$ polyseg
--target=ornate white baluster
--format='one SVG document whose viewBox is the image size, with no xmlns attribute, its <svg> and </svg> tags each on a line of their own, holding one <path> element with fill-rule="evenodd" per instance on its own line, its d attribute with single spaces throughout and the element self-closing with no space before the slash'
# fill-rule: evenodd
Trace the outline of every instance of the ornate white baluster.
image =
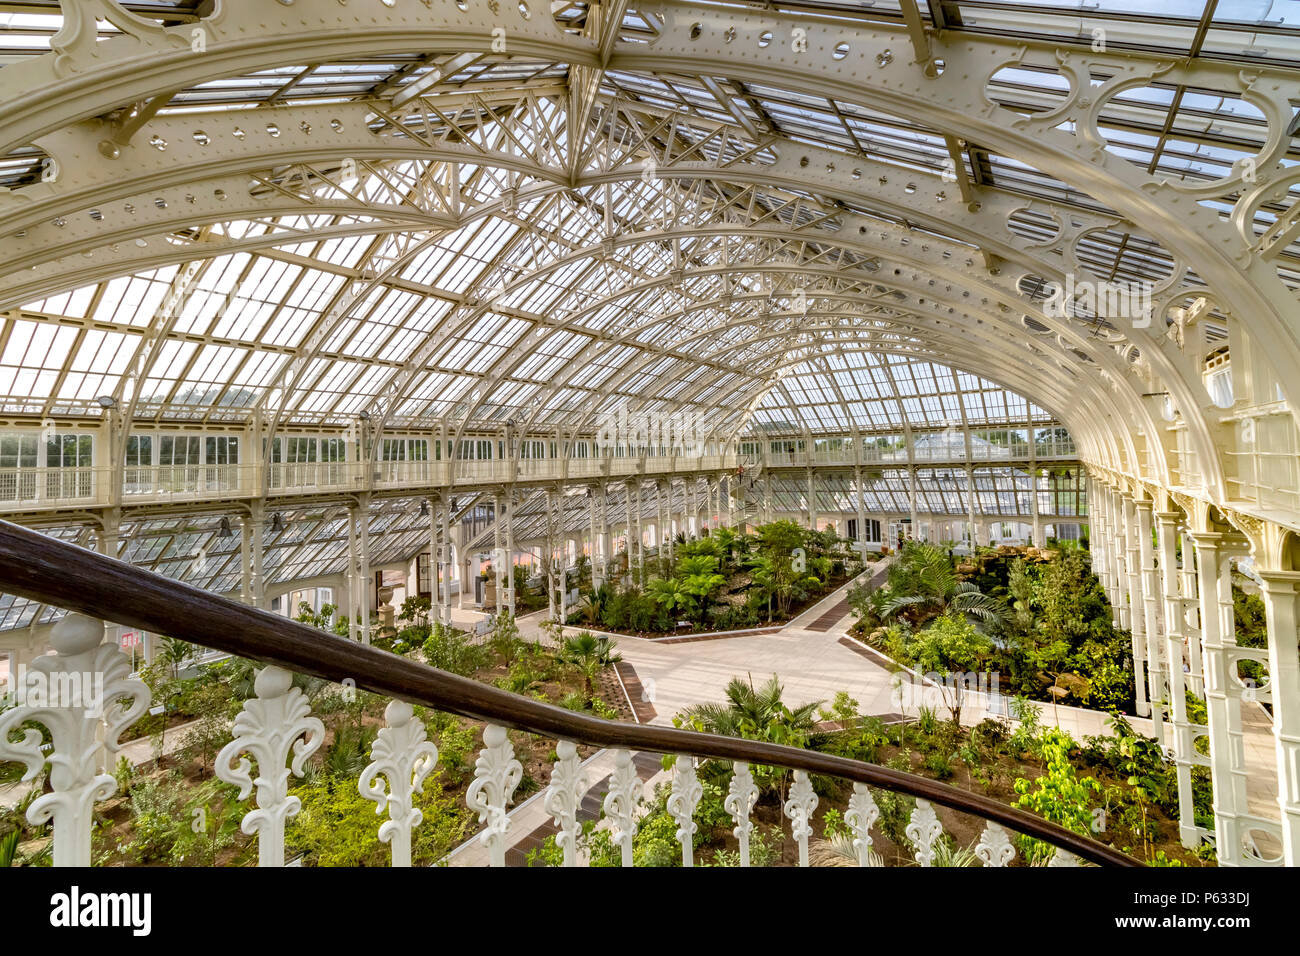
<svg viewBox="0 0 1300 956">
<path fill-rule="evenodd" d="M 1076 867 L 1080 866 L 1077 856 L 1071 852 L 1062 848 L 1057 848 L 1055 853 L 1047 865 L 1050 867 Z"/>
<path fill-rule="evenodd" d="M 629 867 L 633 865 L 633 842 L 637 828 L 635 813 L 642 790 L 642 785 L 633 766 L 631 752 L 619 749 L 615 754 L 615 769 L 610 779 L 610 788 L 603 801 L 603 809 L 613 824 L 613 841 L 620 846 L 622 866 Z"/>
<path fill-rule="evenodd" d="M 239 800 L 246 799 L 256 784 L 256 808 L 243 817 L 241 828 L 245 834 L 258 834 L 259 865 L 265 867 L 284 866 L 285 823 L 300 810 L 300 799 L 287 795 L 290 772 L 301 777 L 305 762 L 322 744 L 325 731 L 320 720 L 310 715 L 310 705 L 301 690 L 292 686 L 293 674 L 277 666 L 267 666 L 258 674 L 254 685 L 256 697 L 246 700 L 233 725 L 234 739 L 218 753 L 215 770 L 218 779 L 239 786 Z M 252 779 L 249 755 L 256 760 L 258 776 Z"/>
<path fill-rule="evenodd" d="M 576 866 L 578 829 L 577 811 L 585 790 L 585 775 L 581 769 L 576 746 L 572 741 L 560 740 L 557 744 L 557 760 L 554 765 L 544 801 L 545 810 L 552 816 L 559 831 L 556 837 L 556 845 L 563 850 L 563 865 L 569 867 Z"/>
<path fill-rule="evenodd" d="M 683 867 L 693 867 L 693 836 L 698 829 L 693 820 L 693 814 L 702 796 L 702 787 L 697 778 L 693 758 L 688 755 L 679 755 L 676 761 L 670 795 L 666 803 L 666 809 L 677 824 L 676 836 L 682 847 Z"/>
<path fill-rule="evenodd" d="M 392 699 L 385 709 L 386 727 L 380 730 L 371 748 L 372 761 L 361 774 L 358 784 L 360 795 L 377 803 L 376 815 L 387 809 L 390 819 L 381 825 L 378 832 L 379 839 L 392 846 L 392 866 L 408 868 L 411 864 L 411 837 L 413 829 L 422 822 L 422 811 L 412 805 L 414 793 L 421 792 L 423 783 L 436 764 L 438 751 L 428 739 L 425 724 L 414 717 L 412 704 Z M 379 778 L 387 778 L 387 789 Z"/>
<path fill-rule="evenodd" d="M 1016 851 L 1006 831 L 998 824 L 989 820 L 974 850 L 974 855 L 988 867 L 1007 867 L 1015 857 Z"/>
<path fill-rule="evenodd" d="M 724 809 L 731 815 L 737 826 L 732 830 L 739 843 L 740 867 L 750 867 L 750 838 L 753 828 L 750 816 L 759 794 L 749 764 L 744 761 L 736 761 L 733 766 L 733 774 L 724 803 Z"/>
<path fill-rule="evenodd" d="M 849 826 L 854 836 L 852 844 L 857 854 L 859 866 L 864 867 L 871 866 L 872 840 L 869 831 L 879 816 L 879 810 L 866 785 L 861 783 L 854 783 L 853 792 L 844 816 L 845 823 Z"/>
<path fill-rule="evenodd" d="M 934 853 L 933 848 L 934 844 L 943 832 L 942 826 L 938 819 L 932 806 L 928 801 L 917 799 L 915 808 L 910 818 L 909 824 L 905 830 L 905 835 L 916 845 L 915 858 L 921 867 L 931 867 Z"/>
<path fill-rule="evenodd" d="M 808 867 L 808 839 L 811 834 L 811 825 L 812 815 L 818 803 L 818 799 L 814 792 L 809 778 L 806 772 L 796 769 L 788 798 L 783 805 L 784 814 L 791 820 L 792 834 L 799 846 L 799 866 Z"/>
<path fill-rule="evenodd" d="M 91 829 L 94 802 L 111 796 L 117 789 L 113 775 L 104 772 L 109 757 L 118 750 L 118 738 L 149 706 L 150 694 L 146 684 L 131 676 L 130 659 L 114 644 L 104 644 L 104 623 L 83 615 L 69 613 L 52 627 L 50 642 L 57 653 L 35 658 L 24 672 L 9 676 L 19 706 L 0 716 L 0 761 L 19 761 L 27 766 L 22 780 L 31 780 L 49 762 L 52 793 L 37 797 L 27 809 L 27 820 L 35 825 L 53 821 L 53 866 L 89 866 L 91 862 Z M 10 733 L 29 720 L 47 727 L 54 744 L 48 758 L 41 748 L 43 733 L 28 727 L 19 742 L 10 741 Z"/>
<path fill-rule="evenodd" d="M 505 839 L 510 823 L 506 808 L 522 776 L 523 766 L 514 756 L 513 747 L 504 728 L 497 725 L 488 725 L 483 732 L 484 748 L 476 759 L 475 778 L 467 790 L 467 805 L 478 813 L 480 823 L 486 824 L 479 840 L 490 849 L 490 866 L 505 867 Z"/>
</svg>

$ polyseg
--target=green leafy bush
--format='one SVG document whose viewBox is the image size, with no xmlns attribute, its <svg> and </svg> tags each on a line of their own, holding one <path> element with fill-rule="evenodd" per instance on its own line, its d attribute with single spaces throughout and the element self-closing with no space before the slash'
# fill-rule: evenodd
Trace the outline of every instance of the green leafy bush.
<svg viewBox="0 0 1300 956">
<path fill-rule="evenodd" d="M 423 647 L 426 662 L 434 667 L 463 676 L 470 676 L 490 663 L 490 654 L 486 647 L 474 643 L 468 634 L 445 626 L 440 622 L 434 622 L 431 632 Z"/>
</svg>

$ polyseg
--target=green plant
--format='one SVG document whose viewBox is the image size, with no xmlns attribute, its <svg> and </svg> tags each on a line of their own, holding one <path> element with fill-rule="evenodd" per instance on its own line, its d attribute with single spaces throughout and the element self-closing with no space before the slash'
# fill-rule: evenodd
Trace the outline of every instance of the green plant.
<svg viewBox="0 0 1300 956">
<path fill-rule="evenodd" d="M 754 867 L 769 867 L 780 859 L 780 849 L 784 836 L 778 827 L 772 827 L 765 829 L 756 826 L 750 834 L 749 843 L 749 866 Z M 709 860 L 701 861 L 701 866 L 726 867 L 740 867 L 740 855 L 739 850 L 716 849 Z"/>
<path fill-rule="evenodd" d="M 118 792 L 127 792 L 137 774 L 134 766 L 125 755 L 120 755 L 116 764 L 113 775 L 117 784 Z"/>
<path fill-rule="evenodd" d="M 677 578 L 670 578 L 652 577 L 647 584 L 646 594 L 669 614 L 674 615 L 679 611 L 684 611 L 689 613 L 692 609 L 694 599 L 692 594 L 687 591 L 682 581 Z"/>
<path fill-rule="evenodd" d="M 924 766 L 929 771 L 939 780 L 947 780 L 955 776 L 951 756 L 940 753 L 933 753 L 926 758 Z"/>
<path fill-rule="evenodd" d="M 521 651 L 524 643 L 520 637 L 520 632 L 514 616 L 508 610 L 502 609 L 495 614 L 490 642 L 491 648 L 508 667 L 512 663 Z"/>
<path fill-rule="evenodd" d="M 467 775 L 471 762 L 470 757 L 475 751 L 475 734 L 472 727 L 463 723 L 460 718 L 450 717 L 449 721 L 437 729 L 436 743 L 439 753 L 438 763 L 453 780 L 457 780 Z"/>
<path fill-rule="evenodd" d="M 18 855 L 18 846 L 21 836 L 21 830 L 14 829 L 0 837 L 0 867 L 10 867 L 14 865 Z"/>
<path fill-rule="evenodd" d="M 533 668 L 531 660 L 517 660 L 509 669 L 507 675 L 496 682 L 497 686 L 512 693 L 523 695 L 527 694 L 542 683 L 542 675 Z"/>
<path fill-rule="evenodd" d="M 937 683 L 944 700 L 951 713 L 953 723 L 959 725 L 962 707 L 969 684 L 975 677 L 977 671 L 994 650 L 993 642 L 974 627 L 966 617 L 950 611 L 934 621 L 908 645 L 908 654 L 920 670 L 937 676 Z"/>
<path fill-rule="evenodd" d="M 387 866 L 391 855 L 389 845 L 379 840 L 374 802 L 361 796 L 354 778 L 344 779 L 322 774 L 292 789 L 290 793 L 301 801 L 300 812 L 286 832 L 286 848 L 290 854 L 302 854 L 304 866 Z M 412 835 L 412 862 L 417 865 L 431 865 L 441 859 L 464 838 L 472 819 L 469 812 L 455 795 L 445 793 L 440 778 L 441 770 L 436 768 L 413 799 L 413 806 L 421 812 L 422 820 Z"/>
<path fill-rule="evenodd" d="M 1031 782 L 1021 777 L 1014 782 L 1015 792 L 1020 795 L 1016 806 L 1036 813 L 1048 820 L 1084 835 L 1089 835 L 1093 821 L 1091 796 L 1102 789 L 1092 776 L 1080 778 L 1070 760 L 1070 753 L 1074 745 L 1069 735 L 1056 728 L 1049 728 L 1042 735 L 1041 752 L 1046 762 L 1046 773 Z M 1038 858 L 1054 852 L 1049 844 L 1022 835 L 1019 839 L 1026 857 Z"/>
<path fill-rule="evenodd" d="M 726 703 L 706 703 L 689 707 L 673 718 L 673 725 L 710 733 L 801 747 L 806 747 L 813 730 L 814 718 L 821 701 L 811 702 L 792 709 L 783 702 L 783 686 L 777 676 L 773 676 L 756 687 L 751 676 L 746 680 L 734 677 L 729 681 L 725 690 Z M 789 775 L 784 769 L 757 765 L 751 768 L 761 791 L 779 787 Z M 706 776 L 718 777 L 728 771 L 716 762 L 708 762 L 703 770 Z"/>
<path fill-rule="evenodd" d="M 937 868 L 974 867 L 978 864 L 978 860 L 972 848 L 959 847 L 949 834 L 945 833 L 933 844 L 933 854 L 930 866 Z"/>
<path fill-rule="evenodd" d="M 474 643 L 466 633 L 448 627 L 436 621 L 432 626 L 430 635 L 422 648 L 427 663 L 434 667 L 463 676 L 470 676 L 489 663 L 489 652 L 486 647 Z"/>
<path fill-rule="evenodd" d="M 241 844 L 241 825 L 244 809 L 234 797 L 234 788 L 214 780 L 201 785 L 193 791 L 185 809 L 185 817 L 173 833 L 168 857 L 171 865 L 216 866 L 222 854 Z"/>
<path fill-rule="evenodd" d="M 181 639 L 169 637 L 161 637 L 158 655 L 161 662 L 171 669 L 173 680 L 178 680 L 180 670 L 184 664 L 195 656 L 196 652 L 195 646 Z"/>
<path fill-rule="evenodd" d="M 905 546 L 902 557 L 890 567 L 888 578 L 888 596 L 880 601 L 880 616 L 883 620 L 907 613 L 915 622 L 950 611 L 974 617 L 987 626 L 1002 622 L 1005 610 L 1001 602 L 983 593 L 976 585 L 959 579 L 944 550 L 932 544 L 913 542 Z"/>
<path fill-rule="evenodd" d="M 178 756 L 186 762 L 198 762 L 201 776 L 207 775 L 214 764 L 217 753 L 231 737 L 231 720 L 228 715 L 231 699 L 228 688 L 216 682 L 204 686 L 191 699 L 190 710 L 198 716 L 185 731 Z"/>
<path fill-rule="evenodd" d="M 589 632 L 582 632 L 564 640 L 556 654 L 557 659 L 575 667 L 583 678 L 585 691 L 588 697 L 593 696 L 595 680 L 602 670 L 619 662 L 623 658 L 615 652 L 616 642 L 607 636 L 596 637 Z"/>
<path fill-rule="evenodd" d="M 360 775 L 371 759 L 370 750 L 376 733 L 373 729 L 352 723 L 341 723 L 336 730 L 333 739 L 324 751 L 322 766 L 323 771 L 341 780 L 352 779 Z"/>
</svg>

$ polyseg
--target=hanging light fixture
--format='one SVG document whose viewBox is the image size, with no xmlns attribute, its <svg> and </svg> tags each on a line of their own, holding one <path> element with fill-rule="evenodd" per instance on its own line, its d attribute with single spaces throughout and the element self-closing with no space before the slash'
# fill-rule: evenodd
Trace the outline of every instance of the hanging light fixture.
<svg viewBox="0 0 1300 956">
<path fill-rule="evenodd" d="M 280 513 L 273 513 L 271 528 L 272 532 L 282 532 L 284 529 L 284 522 Z"/>
<path fill-rule="evenodd" d="M 218 536 L 222 538 L 227 538 L 232 537 L 233 533 L 231 523 L 228 517 L 223 516 L 220 521 Z"/>
<path fill-rule="evenodd" d="M 428 500 L 426 499 L 421 499 L 420 504 L 420 516 L 425 517 L 429 516 L 430 512 Z"/>
</svg>

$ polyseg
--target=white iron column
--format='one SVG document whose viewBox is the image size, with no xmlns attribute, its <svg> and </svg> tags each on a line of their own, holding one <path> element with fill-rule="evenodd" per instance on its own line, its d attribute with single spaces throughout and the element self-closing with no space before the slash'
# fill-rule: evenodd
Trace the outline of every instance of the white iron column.
<svg viewBox="0 0 1300 956">
<path fill-rule="evenodd" d="M 1300 656 L 1297 649 L 1300 616 L 1297 612 L 1297 587 L 1300 583 L 1300 571 L 1264 571 L 1259 572 L 1263 583 L 1261 594 L 1265 605 L 1269 655 L 1269 686 L 1271 691 L 1278 780 L 1278 799 L 1282 827 L 1283 863 L 1287 866 L 1300 866 Z"/>
<path fill-rule="evenodd" d="M 1127 534 L 1122 496 L 1116 488 L 1111 495 L 1111 513 L 1114 530 L 1112 541 L 1112 557 L 1116 580 L 1113 604 L 1117 628 L 1128 630 L 1130 626 L 1127 596 L 1128 567 L 1126 542 Z"/>
<path fill-rule="evenodd" d="M 1122 495 L 1118 488 L 1112 488 L 1110 492 L 1110 517 L 1112 530 L 1111 541 L 1111 563 L 1114 573 L 1113 598 L 1116 626 L 1122 629 L 1129 629 L 1129 610 L 1126 598 L 1128 573 L 1127 564 L 1126 533 Z"/>
<path fill-rule="evenodd" d="M 1198 698 L 1204 698 L 1202 633 L 1200 615 L 1198 557 L 1190 530 L 1185 528 L 1183 536 L 1183 558 L 1181 572 L 1184 618 L 1184 627 L 1186 635 L 1186 656 L 1189 668 L 1187 676 L 1187 688 Z"/>
<path fill-rule="evenodd" d="M 496 494 L 493 501 L 493 563 L 496 572 L 495 595 L 495 609 L 498 614 L 505 606 L 505 583 L 508 563 L 503 546 L 503 495 Z"/>
<path fill-rule="evenodd" d="M 256 606 L 254 594 L 252 560 L 252 539 L 255 532 L 250 516 L 240 516 L 240 557 L 241 575 L 240 598 L 241 602 L 249 605 Z"/>
<path fill-rule="evenodd" d="M 672 504 L 672 487 L 669 481 L 661 481 L 656 484 L 657 495 L 661 502 L 660 513 L 661 513 L 659 534 L 660 550 L 660 559 L 666 570 L 671 563 L 673 547 Z"/>
<path fill-rule="evenodd" d="M 453 540 L 456 546 L 456 554 L 459 559 L 456 563 L 459 586 L 458 591 L 457 607 L 464 608 L 468 597 L 470 605 L 474 605 L 477 599 L 476 586 L 476 573 L 473 568 L 474 560 L 472 553 L 465 545 L 465 535 L 463 526 L 459 526 L 453 530 Z"/>
<path fill-rule="evenodd" d="M 357 515 L 358 507 L 355 502 L 347 505 L 347 541 L 348 559 L 346 580 L 348 596 L 347 611 L 349 626 L 349 638 L 355 641 L 360 641 L 360 632 L 358 620 L 359 610 L 359 560 L 357 526 Z"/>
<path fill-rule="evenodd" d="M 1237 816 L 1245 811 L 1245 804 L 1237 802 L 1237 789 L 1233 780 L 1234 757 L 1231 729 L 1233 708 L 1238 710 L 1236 723 L 1240 722 L 1239 709 L 1227 692 L 1229 666 L 1224 650 L 1219 598 L 1222 565 L 1229 564 L 1221 549 L 1222 535 L 1212 532 L 1191 532 L 1196 548 L 1202 642 L 1205 659 L 1205 697 L 1207 706 L 1218 864 L 1226 866 L 1240 865 L 1242 861 L 1242 835 Z"/>
<path fill-rule="evenodd" d="M 627 571 L 630 579 L 633 566 L 632 504 L 630 482 L 624 480 L 622 485 L 625 507 L 625 519 L 622 525 L 625 529 L 624 542 L 624 547 Z"/>
<path fill-rule="evenodd" d="M 973 554 L 978 544 L 978 535 L 976 519 L 974 469 L 969 467 L 966 469 L 967 485 L 967 504 L 970 545 Z"/>
<path fill-rule="evenodd" d="M 120 542 L 120 509 L 116 508 L 105 509 L 101 517 L 101 523 L 98 538 L 99 549 L 101 554 L 116 559 L 118 555 Z M 102 624 L 105 639 L 110 637 L 110 631 L 115 633 L 116 626 L 106 621 Z M 10 677 L 11 686 L 16 687 L 16 675 Z M 148 657 L 152 657 L 151 650 Z"/>
<path fill-rule="evenodd" d="M 1153 544 L 1153 507 L 1150 501 L 1135 501 L 1137 522 L 1144 634 L 1150 708 L 1153 725 L 1153 736 L 1160 741 L 1164 741 L 1163 724 L 1163 707 L 1168 699 L 1163 662 L 1166 656 L 1159 640 L 1159 591 Z"/>
<path fill-rule="evenodd" d="M 1103 503 L 1104 490 L 1100 482 L 1090 479 L 1088 488 L 1089 534 L 1089 547 L 1092 570 L 1109 599 L 1110 592 L 1110 577 L 1109 558 L 1107 542 L 1109 537 L 1106 518 L 1106 508 Z"/>
<path fill-rule="evenodd" d="M 518 501 L 513 491 L 505 503 L 505 519 L 507 563 L 506 596 L 506 605 L 513 616 L 516 612 L 515 567 L 516 544 L 513 523 L 513 517 Z"/>
<path fill-rule="evenodd" d="M 1029 473 L 1030 493 L 1029 498 L 1031 522 L 1031 543 L 1036 547 L 1043 547 L 1045 543 L 1039 505 L 1039 477 L 1036 462 L 1031 462 Z M 1059 529 L 1056 534 L 1060 535 Z"/>
<path fill-rule="evenodd" d="M 908 465 L 909 485 L 910 529 L 913 538 L 919 541 L 919 521 L 917 495 L 918 495 L 916 470 L 914 465 Z"/>
<path fill-rule="evenodd" d="M 1232 780 L 1239 817 L 1244 817 L 1249 813 L 1247 801 L 1247 771 L 1245 761 L 1245 737 L 1241 710 L 1244 689 L 1238 678 L 1237 663 L 1231 649 L 1237 646 L 1235 631 L 1235 611 L 1232 590 L 1232 556 L 1246 554 L 1246 544 L 1238 543 L 1229 552 L 1229 543 L 1235 539 L 1226 539 L 1220 544 L 1218 588 L 1219 630 L 1223 676 L 1222 686 L 1228 698 L 1228 732 L 1230 747 Z M 1238 830 L 1244 838 L 1247 834 L 1244 830 Z"/>
<path fill-rule="evenodd" d="M 636 570 L 634 578 L 638 583 L 643 583 L 644 549 L 645 540 L 643 518 L 643 488 L 642 483 L 638 477 L 632 484 L 634 492 L 630 497 L 630 506 L 632 517 L 630 524 L 634 529 L 633 534 L 635 538 L 635 566 Z"/>
<path fill-rule="evenodd" d="M 810 469 L 807 472 L 807 506 L 809 526 L 810 530 L 816 530 L 819 517 L 817 505 L 814 470 Z"/>
<path fill-rule="evenodd" d="M 441 532 L 438 553 L 438 572 L 441 578 L 440 599 L 440 619 L 445 626 L 451 626 L 451 570 L 452 566 L 451 541 L 451 520 L 454 501 L 444 497 L 441 501 Z"/>
<path fill-rule="evenodd" d="M 856 537 L 859 544 L 859 553 L 865 562 L 867 536 L 866 529 L 865 504 L 862 483 L 862 470 L 859 466 L 854 469 L 854 491 L 857 531 Z"/>
<path fill-rule="evenodd" d="M 603 561 L 600 549 L 600 539 L 598 515 L 597 489 L 589 486 L 588 490 L 589 500 L 589 519 L 590 523 L 589 550 L 593 589 L 598 589 L 603 579 Z"/>
<path fill-rule="evenodd" d="M 250 503 L 250 513 L 247 526 L 249 532 L 251 556 L 251 568 L 250 581 L 254 606 L 265 610 L 268 605 L 266 594 L 265 563 L 264 559 L 265 515 L 265 508 L 261 498 Z"/>
<path fill-rule="evenodd" d="M 1136 713 L 1140 716 L 1149 716 L 1150 704 L 1147 699 L 1145 617 L 1140 568 L 1140 546 L 1136 504 L 1132 498 L 1125 494 L 1122 503 L 1125 533 L 1125 560 L 1128 627 L 1131 634 L 1131 645 L 1134 662 Z"/>
<path fill-rule="evenodd" d="M 1200 842 L 1200 829 L 1195 825 L 1191 773 L 1191 767 L 1198 762 L 1194 746 L 1195 736 L 1187 713 L 1184 669 L 1184 615 L 1177 560 L 1178 512 L 1157 512 L 1159 579 L 1163 604 L 1165 657 L 1165 671 L 1168 690 L 1169 728 L 1165 739 L 1174 754 L 1178 797 L 1180 841 L 1185 848 L 1194 849 Z"/>
<path fill-rule="evenodd" d="M 602 581 L 607 581 L 610 563 L 612 559 L 612 536 L 609 523 L 608 498 L 608 487 L 602 483 L 598 488 L 599 494 L 600 549 L 602 572 Z"/>
<path fill-rule="evenodd" d="M 553 621 L 558 620 L 556 607 L 555 544 L 557 508 L 556 495 L 553 490 L 547 490 L 545 499 L 546 515 L 546 529 L 544 542 L 541 551 L 543 564 L 542 571 L 546 581 L 548 600 L 548 620 Z"/>
<path fill-rule="evenodd" d="M 436 611 L 440 606 L 438 572 L 437 568 L 440 510 L 440 498 L 435 496 L 428 499 L 430 520 L 429 535 L 429 590 L 431 607 Z"/>
<path fill-rule="evenodd" d="M 369 644 L 371 638 L 370 607 L 372 584 L 370 570 L 370 551 L 369 532 L 370 498 L 369 493 L 359 497 L 358 509 L 359 567 L 360 601 L 361 616 L 360 635 L 362 643 Z"/>
</svg>

